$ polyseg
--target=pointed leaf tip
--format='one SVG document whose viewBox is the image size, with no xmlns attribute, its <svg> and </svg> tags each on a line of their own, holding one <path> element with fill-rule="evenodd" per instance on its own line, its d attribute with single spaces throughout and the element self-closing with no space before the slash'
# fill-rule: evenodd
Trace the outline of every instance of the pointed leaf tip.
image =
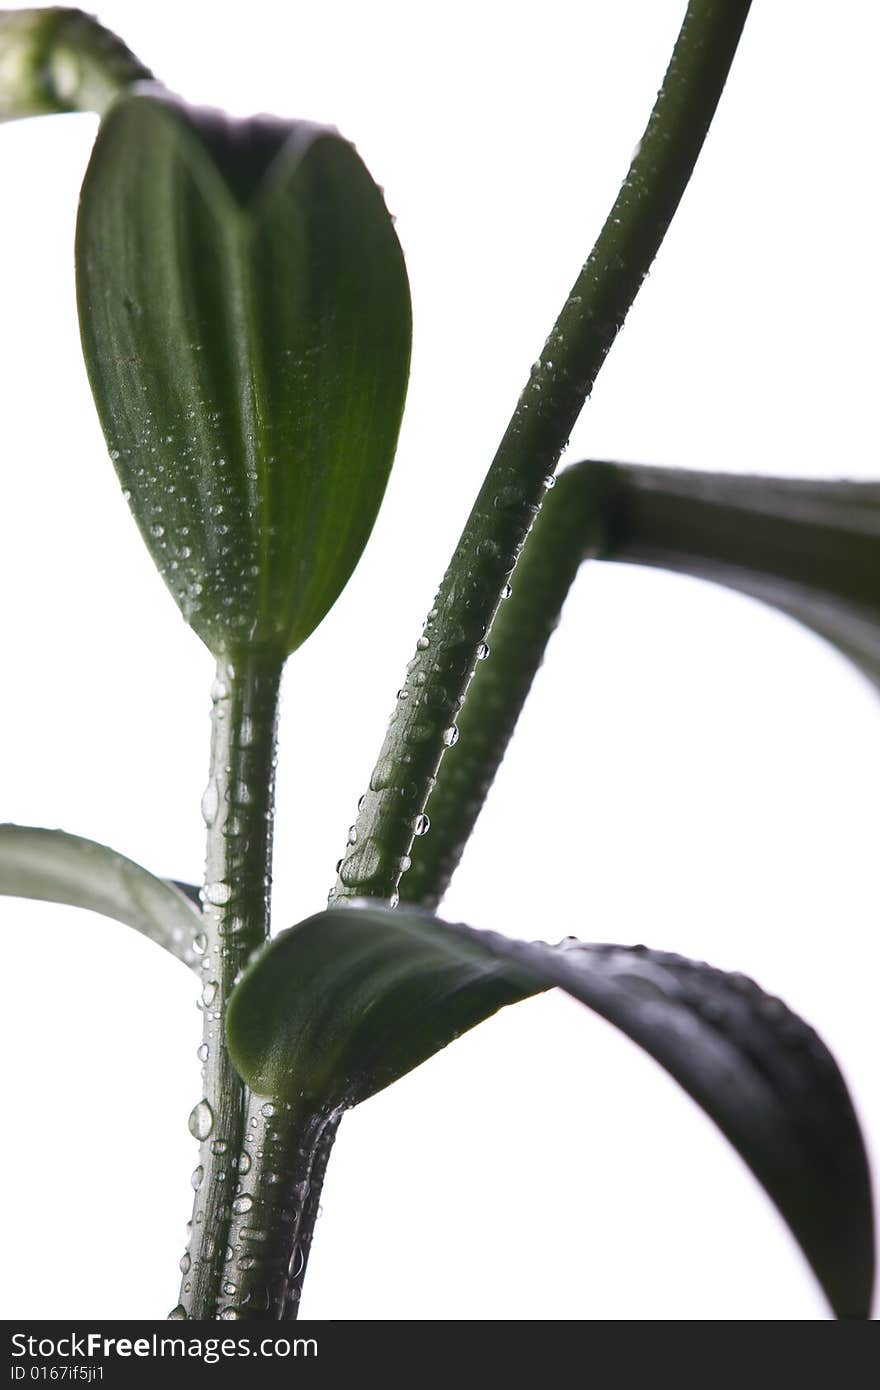
<svg viewBox="0 0 880 1390">
<path fill-rule="evenodd" d="M 226 1027 L 231 1056 L 242 1077 L 255 1091 L 324 1112 L 356 1104 L 401 1076 L 499 1008 L 553 986 L 561 987 L 622 1030 L 665 1068 L 719 1125 L 773 1199 L 805 1252 L 838 1316 L 867 1317 L 873 1280 L 873 1219 L 869 1176 L 862 1137 L 844 1081 L 829 1051 L 810 1027 L 747 978 L 645 947 L 526 943 L 444 922 L 419 911 L 358 906 L 322 912 L 275 939 L 243 976 L 230 1001 Z"/>
<path fill-rule="evenodd" d="M 256 646 L 286 656 L 306 639 L 341 593 L 372 529 L 392 464 L 408 378 L 411 329 L 409 290 L 403 258 L 383 197 L 352 146 L 327 127 L 261 117 L 242 122 L 186 106 L 156 86 L 147 84 L 118 100 L 102 124 L 83 187 L 77 233 L 77 284 L 83 346 L 96 404 L 116 469 L 143 538 L 186 620 L 218 657 Z"/>
</svg>

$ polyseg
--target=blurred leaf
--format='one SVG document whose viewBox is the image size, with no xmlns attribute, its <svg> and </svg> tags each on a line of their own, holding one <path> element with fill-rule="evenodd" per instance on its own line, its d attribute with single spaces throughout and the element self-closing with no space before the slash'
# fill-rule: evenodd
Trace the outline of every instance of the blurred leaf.
<svg viewBox="0 0 880 1390">
<path fill-rule="evenodd" d="M 201 929 L 199 912 L 178 887 L 157 878 L 131 860 L 96 842 L 49 829 L 5 824 L 0 826 L 0 894 L 72 905 L 100 913 L 137 929 L 196 970 L 200 959 L 193 945 Z"/>
<path fill-rule="evenodd" d="M 216 112 L 188 108 L 158 87 L 145 85 L 116 102 L 101 128 L 83 188 L 77 235 L 77 282 L 84 353 L 108 446 L 142 535 L 187 621 L 218 657 L 253 645 L 285 655 L 306 639 L 342 591 L 372 530 L 392 462 L 407 383 L 411 332 L 409 290 L 402 254 L 381 194 L 352 146 L 331 129 L 264 117 L 235 122 Z"/>
<path fill-rule="evenodd" d="M 278 937 L 245 973 L 230 999 L 226 1033 L 233 1063 L 252 1090 L 320 1113 L 354 1105 L 391 1083 L 502 1006 L 557 985 L 608 1019 L 657 1060 L 712 1117 L 753 1171 L 792 1228 L 838 1316 L 867 1316 L 873 1275 L 872 1203 L 864 1146 L 847 1090 L 833 1058 L 814 1031 L 746 977 L 638 946 L 526 943 L 448 923 L 419 912 L 359 906 L 319 913 Z"/>
<path fill-rule="evenodd" d="M 102 114 L 123 88 L 152 75 L 116 35 L 99 24 L 95 18 L 77 9 L 50 7 L 44 8 L 0 11 L 0 121 L 46 114 L 86 111 Z"/>
</svg>

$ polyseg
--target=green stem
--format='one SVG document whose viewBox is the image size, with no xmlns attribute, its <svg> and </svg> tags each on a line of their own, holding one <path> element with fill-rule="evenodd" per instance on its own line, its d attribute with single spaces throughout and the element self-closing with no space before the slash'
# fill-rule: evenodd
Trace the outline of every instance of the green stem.
<svg viewBox="0 0 880 1390">
<path fill-rule="evenodd" d="M 218 662 L 213 701 L 210 775 L 202 806 L 208 831 L 204 912 L 202 1009 L 204 1022 L 200 1056 L 203 1061 L 203 1096 L 191 1115 L 190 1128 L 200 1140 L 199 1164 L 194 1175 L 195 1196 L 190 1247 L 184 1257 L 180 1308 L 187 1317 L 208 1318 L 216 1316 L 242 1149 L 245 1117 L 250 1100 L 229 1059 L 222 1028 L 226 1003 L 237 976 L 251 955 L 268 937 L 277 706 L 283 660 L 274 655 L 257 652 Z"/>
<path fill-rule="evenodd" d="M 456 723 L 476 662 L 513 569 L 575 421 L 657 251 L 686 186 L 718 102 L 750 5 L 750 0 L 691 0 L 664 82 L 625 181 L 590 256 L 579 275 L 523 391 L 428 616 L 340 866 L 331 902 L 365 895 L 396 902 L 399 880 L 409 865 L 413 841 L 445 750 L 457 737 Z"/>
<path fill-rule="evenodd" d="M 0 121 L 45 114 L 88 111 L 102 115 L 119 93 L 136 81 L 149 79 L 153 76 L 117 36 L 82 11 L 65 7 L 10 11 L 0 11 Z"/>
<path fill-rule="evenodd" d="M 544 504 L 516 569 L 517 584 L 492 625 L 491 653 L 477 666 L 459 722 L 461 739 L 444 760 L 437 783 L 429 799 L 430 833 L 415 843 L 412 866 L 401 882 L 401 899 L 434 910 L 445 893 L 499 767 L 571 585 L 584 559 L 601 551 L 606 543 L 610 473 L 598 464 L 587 473 L 564 469 Z"/>
<path fill-rule="evenodd" d="M 293 1320 L 297 1318 L 316 1223 L 319 1212 L 324 1179 L 341 1118 L 341 1113 L 332 1116 L 317 1136 L 309 1178 L 309 1185 L 298 1233 L 298 1237 L 290 1267 L 291 1276 L 285 1304 L 282 1315 L 285 1320 Z"/>
<path fill-rule="evenodd" d="M 300 1243 L 303 1224 L 309 1226 L 312 1178 L 316 1158 L 323 1150 L 324 1131 L 335 1132 L 335 1118 L 322 1115 L 299 1115 L 289 1104 L 249 1095 L 239 1177 L 232 1209 L 221 1290 L 220 1318 L 266 1321 L 281 1320 L 291 1306 L 294 1314 L 299 1297 L 292 1292 L 301 1282 L 303 1262 Z"/>
</svg>

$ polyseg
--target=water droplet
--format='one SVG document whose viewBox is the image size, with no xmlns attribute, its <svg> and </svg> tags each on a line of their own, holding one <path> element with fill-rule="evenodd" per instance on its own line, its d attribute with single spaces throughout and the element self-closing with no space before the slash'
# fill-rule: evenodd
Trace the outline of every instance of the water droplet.
<svg viewBox="0 0 880 1390">
<path fill-rule="evenodd" d="M 359 813 L 363 810 L 367 799 L 365 792 L 359 799 L 357 805 L 357 809 Z"/>
<path fill-rule="evenodd" d="M 211 1147 L 212 1153 L 218 1156 L 222 1156 L 227 1151 L 228 1147 L 227 1141 L 218 1138 L 212 1142 Z"/>
<path fill-rule="evenodd" d="M 222 1289 L 223 1293 L 228 1296 L 234 1296 L 237 1291 L 237 1286 L 232 1281 L 228 1280 L 224 1282 Z"/>
<path fill-rule="evenodd" d="M 261 1108 L 261 1113 L 264 1118 L 270 1119 L 276 1114 L 277 1108 L 275 1104 L 271 1102 L 265 1102 Z"/>
<path fill-rule="evenodd" d="M 456 725 L 452 725 L 443 731 L 443 742 L 446 747 L 452 747 L 457 743 L 459 736 L 459 732 Z"/>
<path fill-rule="evenodd" d="M 207 936 L 204 932 L 200 932 L 195 935 L 192 943 L 193 951 L 199 955 L 203 955 L 206 951 L 208 940 Z"/>
<path fill-rule="evenodd" d="M 202 1184 L 204 1177 L 204 1168 L 200 1165 L 196 1167 L 191 1176 L 191 1184 L 194 1190 L 198 1191 Z"/>
<path fill-rule="evenodd" d="M 212 980 L 205 983 L 202 990 L 201 1000 L 205 1007 L 210 1007 L 215 1001 L 218 989 L 218 983 Z"/>
<path fill-rule="evenodd" d="M 395 891 L 391 893 L 389 900 L 389 905 L 392 910 L 397 907 L 399 903 L 399 893 Z"/>
<path fill-rule="evenodd" d="M 246 1150 L 242 1150 L 239 1156 L 238 1165 L 238 1169 L 241 1174 L 246 1174 L 251 1169 L 251 1158 L 250 1153 Z"/>
<path fill-rule="evenodd" d="M 512 591 L 510 583 L 506 583 L 503 588 L 501 592 L 501 599 L 504 600 L 508 599 L 511 595 Z"/>
<path fill-rule="evenodd" d="M 425 651 L 430 645 L 430 640 L 427 636 L 423 635 L 417 640 L 416 646 L 419 651 Z"/>
<path fill-rule="evenodd" d="M 203 1098 L 194 1107 L 190 1114 L 188 1123 L 190 1132 L 197 1140 L 201 1141 L 207 1139 L 213 1129 L 214 1121 L 214 1113 L 208 1101 Z"/>
<path fill-rule="evenodd" d="M 488 658 L 490 652 L 490 648 L 487 643 L 481 642 L 478 646 L 476 652 L 476 657 L 478 661 L 482 661 Z"/>
<path fill-rule="evenodd" d="M 220 1319 L 225 1320 L 236 1320 L 240 1319 L 241 1315 L 238 1309 L 230 1306 L 222 1309 L 219 1315 Z"/>
<path fill-rule="evenodd" d="M 157 524 L 150 526 L 150 532 L 151 536 L 157 539 L 161 539 L 165 535 L 165 530 L 164 526 Z"/>
<path fill-rule="evenodd" d="M 226 698 L 229 693 L 228 687 L 224 680 L 217 676 L 212 685 L 210 694 L 213 702 L 216 703 Z"/>
<path fill-rule="evenodd" d="M 185 1275 L 190 1271 L 192 1262 L 191 1257 L 188 1251 L 185 1251 L 179 1262 L 179 1267 L 182 1274 Z"/>
<path fill-rule="evenodd" d="M 250 1211 L 253 1206 L 253 1198 L 246 1193 L 235 1198 L 232 1203 L 232 1210 L 235 1215 L 244 1215 Z"/>
<path fill-rule="evenodd" d="M 422 836 L 427 833 L 430 827 L 430 818 L 425 814 L 420 814 L 414 820 L 412 826 L 413 832 L 415 836 Z"/>
<path fill-rule="evenodd" d="M 340 871 L 340 878 L 346 887 L 357 887 L 372 881 L 380 871 L 383 861 L 383 851 L 373 838 L 368 838 L 346 858 Z"/>
<path fill-rule="evenodd" d="M 556 485 L 556 477 L 551 474 L 545 476 L 543 480 L 544 488 L 549 491 Z"/>
<path fill-rule="evenodd" d="M 219 808 L 220 800 L 217 782 L 213 780 L 208 783 L 203 794 L 201 804 L 201 813 L 206 826 L 210 829 L 214 824 Z"/>
<path fill-rule="evenodd" d="M 209 1046 L 205 1041 L 197 1048 L 197 1057 L 202 1063 L 207 1062 L 210 1052 Z"/>
<path fill-rule="evenodd" d="M 228 903 L 232 895 L 232 890 L 228 883 L 220 881 L 206 884 L 204 891 L 204 897 L 207 902 L 215 906 L 222 906 Z"/>
<path fill-rule="evenodd" d="M 188 1316 L 184 1307 L 179 1303 L 168 1315 L 168 1320 L 186 1320 Z"/>
<path fill-rule="evenodd" d="M 349 827 L 347 838 L 347 844 L 352 845 L 356 844 L 358 838 L 356 826 L 354 824 Z"/>
</svg>

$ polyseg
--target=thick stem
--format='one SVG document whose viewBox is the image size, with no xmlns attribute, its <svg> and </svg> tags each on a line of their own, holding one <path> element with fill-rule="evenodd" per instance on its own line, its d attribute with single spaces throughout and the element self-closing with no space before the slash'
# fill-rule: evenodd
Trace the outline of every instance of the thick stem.
<svg viewBox="0 0 880 1390">
<path fill-rule="evenodd" d="M 456 720 L 500 600 L 575 421 L 657 251 L 689 179 L 718 102 L 749 8 L 750 0 L 691 0 L 658 98 L 623 185 L 592 252 L 575 283 L 527 383 L 480 492 L 427 619 L 343 857 L 330 901 L 366 896 L 396 901 L 399 880 L 410 864 L 411 847 L 445 750 L 457 739 Z"/>
<path fill-rule="evenodd" d="M 309 1179 L 308 1192 L 302 1212 L 295 1251 L 290 1264 L 290 1280 L 282 1316 L 286 1320 L 293 1320 L 297 1318 L 315 1227 L 319 1212 L 324 1179 L 341 1118 L 341 1112 L 330 1117 L 317 1139 Z"/>
<path fill-rule="evenodd" d="M 290 1105 L 249 1094 L 243 1144 L 226 1250 L 219 1315 L 222 1319 L 280 1320 L 289 1306 L 296 1307 L 304 1263 L 301 1244 L 304 1221 L 310 1238 L 314 1218 L 309 1222 L 312 1177 L 316 1156 L 324 1152 L 323 1137 L 328 1128 L 334 1133 L 336 1122 L 324 1115 L 298 1115 Z"/>
<path fill-rule="evenodd" d="M 181 1315 L 197 1318 L 216 1317 L 235 1194 L 249 1097 L 228 1056 L 223 1029 L 225 1006 L 236 979 L 249 957 L 268 937 L 277 708 L 282 662 L 276 655 L 257 652 L 218 662 L 213 701 L 210 774 L 202 805 L 207 831 L 206 881 L 204 891 L 203 986 L 200 1004 L 204 1014 L 203 1039 L 198 1053 L 203 1063 L 203 1094 L 190 1116 L 190 1129 L 200 1141 L 199 1164 L 192 1178 L 195 1192 L 190 1246 L 182 1261 Z"/>
</svg>

